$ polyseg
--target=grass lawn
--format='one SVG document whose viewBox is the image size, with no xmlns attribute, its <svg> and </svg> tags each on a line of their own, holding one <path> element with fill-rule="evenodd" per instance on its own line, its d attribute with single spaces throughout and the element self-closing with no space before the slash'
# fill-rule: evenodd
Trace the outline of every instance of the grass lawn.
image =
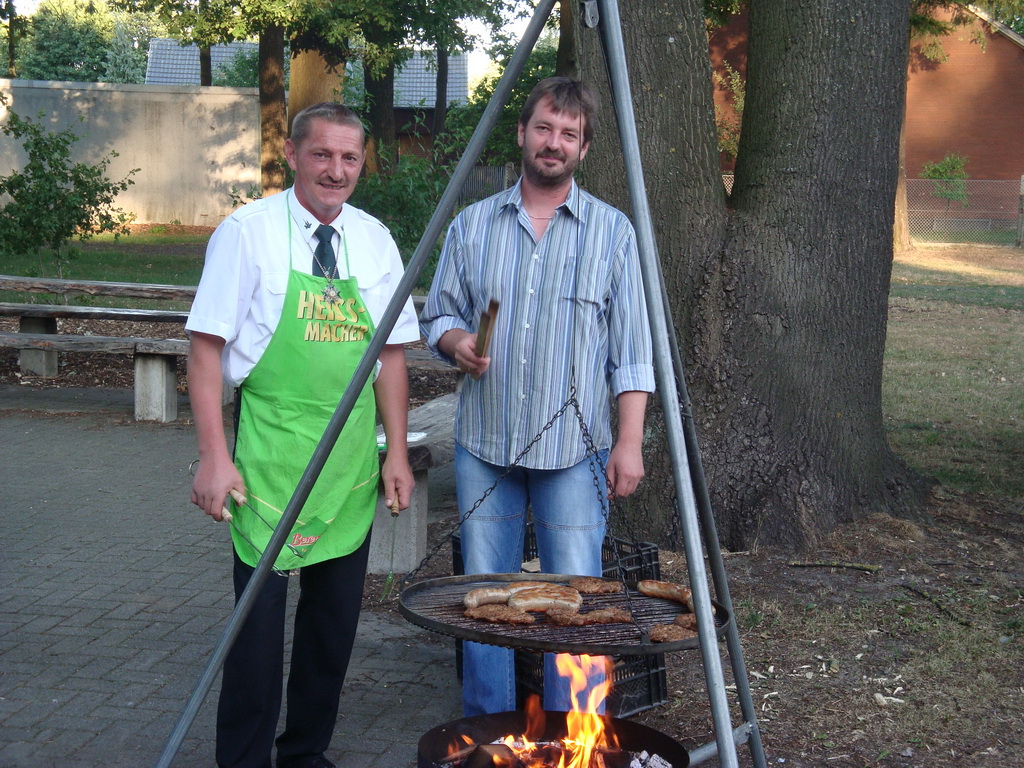
<svg viewBox="0 0 1024 768">
<path fill-rule="evenodd" d="M 53 260 L 37 255 L 14 258 L 0 257 L 0 274 L 40 277 L 61 277 L 69 279 L 111 281 L 180 285 L 196 285 L 201 275 L 209 232 L 185 234 L 156 227 L 143 232 L 121 237 L 115 241 L 112 235 L 101 235 L 75 247 L 70 258 L 59 268 Z M 109 306 L 170 307 L 172 303 L 107 297 L 74 297 L 73 303 Z M 42 293 L 32 296 L 0 291 L 0 301 L 31 301 L 44 303 L 57 300 Z"/>
<path fill-rule="evenodd" d="M 986 247 L 919 247 L 894 262 L 883 389 L 884 409 L 891 442 L 897 452 L 915 467 L 955 489 L 1009 496 L 1024 504 L 1024 474 L 1020 470 L 1024 446 L 1024 250 Z"/>
<path fill-rule="evenodd" d="M 894 260 L 883 396 L 889 437 L 898 453 L 918 469 L 959 490 L 993 492 L 1024 500 L 1024 474 L 1018 470 L 1024 449 L 1024 250 L 990 246 L 919 246 Z M 174 227 L 153 227 L 117 240 L 103 235 L 78 248 L 77 253 L 63 268 L 63 277 L 82 279 L 195 285 L 200 278 L 208 232 L 185 233 Z M 57 276 L 55 265 L 34 257 L 0 262 L 0 274 Z M 118 299 L 78 297 L 74 301 L 117 304 Z M 26 300 L 25 296 L 0 293 L 2 301 Z M 27 300 L 46 301 L 46 297 L 38 295 Z"/>
</svg>

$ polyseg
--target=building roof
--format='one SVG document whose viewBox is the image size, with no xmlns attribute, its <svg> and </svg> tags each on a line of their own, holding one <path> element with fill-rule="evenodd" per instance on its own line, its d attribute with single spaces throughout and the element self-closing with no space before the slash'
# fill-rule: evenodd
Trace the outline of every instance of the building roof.
<svg viewBox="0 0 1024 768">
<path fill-rule="evenodd" d="M 165 38 L 153 38 L 150 43 L 145 84 L 170 85 L 200 85 L 199 48 L 194 45 L 182 46 L 177 40 Z M 432 61 L 421 52 L 417 52 L 396 71 L 395 107 L 435 106 L 435 69 Z M 468 57 L 464 55 L 452 55 L 449 60 L 448 103 L 465 103 L 468 96 Z M 258 50 L 257 42 L 233 42 L 211 46 L 212 71 L 216 74 L 219 68 L 229 66 L 238 52 Z"/>
</svg>

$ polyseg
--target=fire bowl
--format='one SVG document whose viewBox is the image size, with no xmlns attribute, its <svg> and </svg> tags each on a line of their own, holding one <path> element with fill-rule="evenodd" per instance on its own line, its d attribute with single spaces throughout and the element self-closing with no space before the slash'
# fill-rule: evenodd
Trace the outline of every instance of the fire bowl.
<svg viewBox="0 0 1024 768">
<path fill-rule="evenodd" d="M 418 742 L 418 768 L 451 768 L 460 764 L 447 759 L 449 747 L 464 736 L 478 744 L 489 744 L 509 734 L 523 734 L 527 727 L 525 711 L 515 711 L 461 718 L 438 726 L 425 733 Z M 638 723 L 613 717 L 604 717 L 605 726 L 616 734 L 621 749 L 635 753 L 646 752 L 656 754 L 676 768 L 687 768 L 690 756 L 685 748 L 666 734 Z M 531 734 L 532 739 L 539 742 L 557 741 L 566 735 L 566 713 L 545 711 L 545 725 L 542 735 Z"/>
</svg>

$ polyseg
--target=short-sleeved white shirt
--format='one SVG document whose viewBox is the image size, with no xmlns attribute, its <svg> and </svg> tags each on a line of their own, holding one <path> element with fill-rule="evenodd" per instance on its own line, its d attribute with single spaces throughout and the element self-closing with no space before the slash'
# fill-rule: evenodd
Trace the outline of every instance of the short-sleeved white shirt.
<svg viewBox="0 0 1024 768">
<path fill-rule="evenodd" d="M 209 334 L 225 339 L 222 366 L 225 379 L 235 387 L 247 377 L 267 347 L 282 313 L 290 267 L 312 274 L 318 220 L 297 201 L 292 189 L 242 206 L 218 226 L 208 244 L 204 269 L 185 329 Z M 397 246 L 386 227 L 380 221 L 347 203 L 331 225 L 336 230 L 333 241 L 340 278 L 355 277 L 360 295 L 376 326 L 381 319 L 404 272 Z M 391 345 L 419 340 L 418 320 L 410 297 L 407 301 L 387 341 Z"/>
</svg>

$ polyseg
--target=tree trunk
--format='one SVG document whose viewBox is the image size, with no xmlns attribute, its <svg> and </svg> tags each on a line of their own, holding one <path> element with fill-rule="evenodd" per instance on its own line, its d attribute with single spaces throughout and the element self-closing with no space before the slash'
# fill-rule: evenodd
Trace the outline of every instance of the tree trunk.
<svg viewBox="0 0 1024 768">
<path fill-rule="evenodd" d="M 897 171 L 897 183 L 895 196 L 893 242 L 894 252 L 899 253 L 905 252 L 911 248 L 911 242 L 909 226 L 909 211 L 906 181 L 906 100 L 905 98 L 901 112 L 901 122 L 900 126 Z"/>
<path fill-rule="evenodd" d="M 341 101 L 345 82 L 345 68 L 343 63 L 336 67 L 330 67 L 320 53 L 314 50 L 306 50 L 293 56 L 290 71 L 288 97 L 288 128 L 290 134 L 292 118 L 306 107 L 318 103 L 328 101 Z"/>
<path fill-rule="evenodd" d="M 449 59 L 448 52 L 442 44 L 438 44 L 436 48 L 437 70 L 435 81 L 435 100 L 434 113 L 431 128 L 431 135 L 435 141 L 444 133 L 448 103 Z"/>
<path fill-rule="evenodd" d="M 259 93 L 261 132 L 261 188 L 263 197 L 282 191 L 285 187 L 285 171 L 284 148 L 288 125 L 285 98 L 284 55 L 284 29 L 280 26 L 273 26 L 261 31 L 259 39 Z"/>
<path fill-rule="evenodd" d="M 578 18 L 576 14 L 577 6 L 575 0 L 560 0 L 558 7 L 559 19 L 559 36 L 556 57 L 556 74 L 575 79 L 579 78 L 579 69 L 577 57 L 577 37 L 576 33 Z"/>
<path fill-rule="evenodd" d="M 16 43 L 18 35 L 19 17 L 18 17 L 12 0 L 7 0 L 6 7 L 7 11 L 8 29 L 7 39 L 8 45 L 8 56 L 7 77 L 13 79 L 16 77 L 16 67 L 15 63 L 16 53 Z"/>
<path fill-rule="evenodd" d="M 199 47 L 200 77 L 200 86 L 212 86 L 212 68 L 211 49 L 209 45 L 204 45 Z"/>
<path fill-rule="evenodd" d="M 648 192 L 676 335 L 691 367 L 688 377 L 705 471 L 723 545 L 735 549 L 761 544 L 793 550 L 809 547 L 839 524 L 877 510 L 917 515 L 925 484 L 893 455 L 887 443 L 881 411 L 881 384 L 891 258 L 898 136 L 906 74 L 907 16 L 905 3 L 894 0 L 751 1 L 746 100 L 734 188 L 728 211 L 718 167 L 708 54 L 700 1 L 633 3 L 621 7 Z M 670 463 L 655 416 L 643 494 L 627 512 L 664 542 L 672 523 L 662 517 L 675 505 L 665 494 Z M 587 160 L 586 182 L 602 197 L 621 205 L 622 167 L 613 160 L 611 127 L 607 125 Z M 582 56 L 591 80 L 603 79 L 595 37 L 588 34 Z"/>
<path fill-rule="evenodd" d="M 367 100 L 367 116 L 370 124 L 370 128 L 366 151 L 366 159 L 365 166 L 368 173 L 375 173 L 394 168 L 398 158 L 397 132 L 394 114 L 394 77 L 395 67 L 393 61 L 375 76 L 368 68 L 365 74 L 365 81 Z"/>
</svg>

